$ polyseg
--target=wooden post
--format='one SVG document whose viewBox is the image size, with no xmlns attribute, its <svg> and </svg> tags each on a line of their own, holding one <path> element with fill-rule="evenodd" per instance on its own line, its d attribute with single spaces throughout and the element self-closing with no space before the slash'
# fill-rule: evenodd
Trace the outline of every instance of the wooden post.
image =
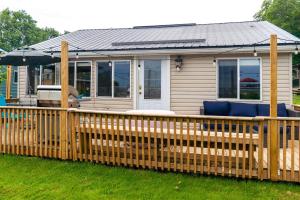
<svg viewBox="0 0 300 200">
<path fill-rule="evenodd" d="M 63 109 L 67 109 L 68 107 L 68 44 L 66 41 L 62 41 L 61 44 L 61 69 L 60 67 L 61 73 L 61 108 Z M 61 159 L 67 159 L 68 157 L 68 150 L 67 146 L 68 142 L 67 143 L 68 127 L 68 123 L 67 110 L 63 110 L 61 111 L 60 124 L 60 136 L 61 146 L 60 144 L 61 150 Z"/>
<path fill-rule="evenodd" d="M 7 66 L 7 70 L 6 85 L 6 100 L 9 101 L 10 101 L 11 95 L 11 76 L 12 66 L 10 65 Z"/>
<path fill-rule="evenodd" d="M 277 115 L 277 35 L 271 35 L 270 44 L 270 56 L 271 72 L 270 99 L 270 115 L 271 119 L 270 136 L 270 170 L 271 180 L 273 181 L 277 181 L 278 179 L 278 136 Z"/>
</svg>

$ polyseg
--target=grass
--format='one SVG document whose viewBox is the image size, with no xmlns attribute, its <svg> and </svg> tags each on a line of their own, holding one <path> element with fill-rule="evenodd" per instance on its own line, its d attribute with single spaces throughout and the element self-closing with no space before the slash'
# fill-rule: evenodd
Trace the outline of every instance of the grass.
<svg viewBox="0 0 300 200">
<path fill-rule="evenodd" d="M 293 104 L 300 105 L 300 95 L 293 95 Z"/>
<path fill-rule="evenodd" d="M 137 170 L 120 167 L 110 167 L 98 164 L 73 162 L 71 161 L 61 161 L 29 157 L 25 157 L 4 155 L 0 155 L 0 199 L 105 199 L 161 199 L 165 200 L 170 199 L 178 199 L 182 200 L 187 199 L 300 199 L 300 186 L 295 184 L 283 183 L 262 182 L 254 180 L 250 181 L 216 177 L 195 176 L 172 173 L 163 173 L 146 170 Z"/>
</svg>

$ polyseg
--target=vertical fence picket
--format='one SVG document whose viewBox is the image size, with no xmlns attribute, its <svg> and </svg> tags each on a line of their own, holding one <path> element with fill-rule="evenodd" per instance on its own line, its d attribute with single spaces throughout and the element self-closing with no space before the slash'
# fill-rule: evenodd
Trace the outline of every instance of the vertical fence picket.
<svg viewBox="0 0 300 200">
<path fill-rule="evenodd" d="M 4 110 L 4 133 L 3 131 L 4 135 L 4 145 L 3 150 L 4 148 L 4 153 L 7 153 L 7 149 L 6 151 L 7 147 L 7 110 L 6 109 L 2 109 Z"/>
<path fill-rule="evenodd" d="M 144 170 L 145 168 L 145 139 L 144 124 L 144 118 L 145 117 L 141 116 L 141 146 L 142 150 L 141 148 L 142 152 L 142 166 Z"/>
<path fill-rule="evenodd" d="M 214 174 L 217 175 L 218 173 L 218 153 L 217 144 L 218 136 L 217 138 L 218 134 L 218 120 L 214 120 Z"/>
<path fill-rule="evenodd" d="M 242 138 L 243 136 L 242 143 L 242 178 L 245 178 L 246 176 L 246 172 L 245 174 L 246 168 L 246 146 L 245 142 L 246 138 L 246 121 L 243 121 L 242 126 L 243 126 L 242 130 L 243 128 L 243 134 Z"/>
<path fill-rule="evenodd" d="M 129 135 L 129 144 L 130 148 L 129 146 L 130 150 L 130 167 L 133 167 L 133 150 L 132 135 L 132 119 L 129 115 L 128 117 L 128 121 Z"/>
<path fill-rule="evenodd" d="M 91 119 L 91 115 L 89 112 L 88 119 L 88 124 L 89 122 L 88 126 L 89 130 L 88 132 L 89 132 L 88 136 L 89 148 L 88 147 L 89 151 L 89 160 L 92 161 L 93 161 L 93 152 L 92 137 L 92 124 L 91 126 L 92 122 Z"/>
<path fill-rule="evenodd" d="M 199 152 L 201 152 L 200 161 L 200 173 L 203 174 L 204 172 L 204 133 L 203 135 L 204 131 L 204 120 L 202 119 L 201 118 L 199 126 L 200 130 L 200 135 L 201 145 L 200 143 L 201 147 L 201 151 Z"/>
<path fill-rule="evenodd" d="M 186 121 L 187 129 L 186 131 L 187 135 L 186 139 L 187 145 L 186 149 L 187 148 L 186 154 L 187 160 L 186 164 L 187 162 L 187 172 L 190 173 L 190 122 L 188 117 Z"/>
<path fill-rule="evenodd" d="M 291 181 L 294 181 L 295 179 L 295 152 L 294 153 L 295 149 L 295 145 L 294 143 L 295 135 L 295 122 L 293 119 L 291 122 Z M 285 145 L 287 144 L 282 144 Z M 280 132 L 280 129 L 279 130 Z"/>
<path fill-rule="evenodd" d="M 172 170 L 171 169 L 171 140 L 170 125 L 170 118 L 167 118 L 167 152 L 168 150 L 167 155 L 168 155 L 167 157 L 168 167 L 168 171 Z"/>
<path fill-rule="evenodd" d="M 176 118 L 173 119 L 174 135 L 174 146 L 173 150 L 174 148 L 173 152 L 174 156 L 173 154 L 174 163 L 173 161 L 174 165 L 174 171 L 177 171 L 177 130 L 176 132 L 177 128 L 177 122 Z"/>
<path fill-rule="evenodd" d="M 112 153 L 112 163 L 114 166 L 116 161 L 115 156 L 115 135 L 114 120 L 114 115 L 111 115 L 110 118 L 110 131 L 109 131 L 111 135 L 111 139 Z"/>
<path fill-rule="evenodd" d="M 120 120 L 119 115 L 116 115 L 116 124 L 117 140 L 117 163 L 119 167 L 121 164 L 121 159 L 120 144 L 121 146 L 120 139 Z"/>
<path fill-rule="evenodd" d="M 15 154 L 16 152 L 15 137 L 15 127 L 16 115 L 15 111 L 16 111 L 13 107 L 12 112 L 12 153 Z"/>
<path fill-rule="evenodd" d="M 100 114 L 99 117 L 99 122 L 100 126 L 99 130 L 100 136 L 100 149 L 101 159 L 101 163 L 103 164 L 105 163 L 104 152 L 104 148 L 103 144 L 104 146 L 103 137 L 103 115 Z"/>
<path fill-rule="evenodd" d="M 157 119 L 158 118 L 154 117 L 154 156 L 155 168 L 157 171 L 158 167 L 158 157 L 157 142 Z"/>
<path fill-rule="evenodd" d="M 225 128 L 225 124 L 224 120 L 222 120 L 221 125 L 222 133 L 221 138 L 222 136 L 221 140 L 222 144 L 221 161 L 222 159 L 221 163 L 222 161 L 221 167 L 222 165 L 222 176 L 226 175 L 225 174 L 225 157 L 224 159 L 225 155 L 225 134 L 224 136 Z"/>
<path fill-rule="evenodd" d="M 96 159 L 96 163 L 99 163 L 98 147 L 98 130 L 97 121 L 97 117 L 95 113 L 94 112 L 93 117 L 94 125 L 93 123 L 94 138 L 95 153 Z"/>
<path fill-rule="evenodd" d="M 124 165 L 127 166 L 127 160 L 128 162 L 127 153 L 127 145 L 128 147 L 127 140 L 127 131 L 125 130 L 127 130 L 126 126 L 127 128 L 126 123 L 125 117 L 123 114 L 122 119 L 122 130 L 123 140 L 123 144 L 124 156 L 123 154 L 124 161 Z"/>
<path fill-rule="evenodd" d="M 233 158 L 232 153 L 232 120 L 229 120 L 228 125 L 229 123 L 228 127 L 229 125 L 229 151 L 228 149 L 229 153 L 228 151 L 229 159 L 229 166 L 228 164 L 229 168 L 229 172 L 228 170 L 229 176 L 232 176 L 232 156 Z"/>
<path fill-rule="evenodd" d="M 193 137 L 194 135 L 193 140 L 194 147 L 193 150 L 193 164 L 194 174 L 198 173 L 197 172 L 197 154 L 198 156 L 197 149 L 197 122 L 195 118 L 193 121 L 193 134 L 194 132 Z"/>
<path fill-rule="evenodd" d="M 286 120 L 284 120 L 283 123 L 283 145 L 284 143 L 283 148 L 283 169 L 282 173 L 284 181 L 285 180 L 287 180 L 286 162 L 287 158 L 286 160 L 286 145 L 285 145 L 287 142 L 286 138 L 287 130 L 286 132 L 287 124 Z M 278 124 L 282 123 L 280 122 L 282 121 L 278 121 Z"/>
<path fill-rule="evenodd" d="M 147 117 L 147 136 L 148 152 L 147 154 L 148 158 L 148 168 L 151 169 L 152 167 L 152 162 L 151 155 L 152 157 L 151 152 L 151 139 L 150 124 L 150 117 Z"/>
<path fill-rule="evenodd" d="M 12 121 L 11 116 L 11 109 L 8 109 L 7 112 L 8 113 L 7 116 L 8 120 L 7 125 L 7 152 L 10 153 L 11 153 L 11 119 Z"/>
<path fill-rule="evenodd" d="M 239 170 L 240 172 L 239 167 L 239 143 L 240 145 L 239 140 L 239 131 L 240 125 L 239 120 L 236 124 L 236 153 L 235 151 L 236 155 L 236 177 L 239 177 Z"/>
<path fill-rule="evenodd" d="M 211 155 L 210 142 L 211 141 L 210 134 L 211 125 L 210 122 L 211 124 L 210 120 L 207 120 L 207 174 L 210 175 L 210 169 L 211 171 L 210 166 L 210 157 Z"/>
<path fill-rule="evenodd" d="M 253 145 L 253 121 L 250 122 L 250 128 L 249 126 L 250 132 L 250 138 L 249 145 L 250 143 L 249 151 L 248 156 L 249 154 L 249 165 L 248 178 L 252 178 L 253 172 L 253 158 L 254 154 L 253 150 L 254 152 Z"/>
</svg>

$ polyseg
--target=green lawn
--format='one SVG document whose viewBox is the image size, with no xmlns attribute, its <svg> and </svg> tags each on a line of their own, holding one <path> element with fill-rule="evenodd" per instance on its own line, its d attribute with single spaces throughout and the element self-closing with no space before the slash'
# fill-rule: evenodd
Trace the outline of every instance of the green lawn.
<svg viewBox="0 0 300 200">
<path fill-rule="evenodd" d="M 145 170 L 136 170 L 119 167 L 110 167 L 97 164 L 66 161 L 60 161 L 36 158 L 14 156 L 0 155 L 0 199 L 105 199 L 168 199 L 273 199 L 300 199 L 300 185 L 284 183 L 277 183 L 239 180 L 226 178 L 185 175 L 172 173 L 162 173 Z"/>
<path fill-rule="evenodd" d="M 300 95 L 293 95 L 293 104 L 295 104 L 300 105 Z"/>
</svg>

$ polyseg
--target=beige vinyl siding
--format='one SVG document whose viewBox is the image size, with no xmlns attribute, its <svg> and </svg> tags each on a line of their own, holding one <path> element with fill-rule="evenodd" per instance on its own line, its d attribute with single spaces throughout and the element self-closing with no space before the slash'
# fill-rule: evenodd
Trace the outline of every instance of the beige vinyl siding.
<svg viewBox="0 0 300 200">
<path fill-rule="evenodd" d="M 178 114 L 199 114 L 199 112 L 204 100 L 217 100 L 217 75 L 216 66 L 213 65 L 214 56 L 192 55 L 183 57 L 183 66 L 181 71 L 177 73 L 174 60 L 176 58 L 172 56 L 171 69 L 171 110 L 175 111 Z M 290 71 L 291 65 L 291 54 L 279 54 L 278 59 L 278 101 L 283 102 L 287 104 L 291 104 L 291 75 Z M 262 60 L 262 101 L 252 101 L 257 102 L 269 103 L 270 83 L 270 77 L 269 56 L 266 54 L 260 56 Z M 224 57 L 230 57 L 234 58 L 243 57 L 248 57 L 253 56 L 250 54 L 245 54 L 241 55 L 233 55 L 221 56 Z"/>
</svg>

